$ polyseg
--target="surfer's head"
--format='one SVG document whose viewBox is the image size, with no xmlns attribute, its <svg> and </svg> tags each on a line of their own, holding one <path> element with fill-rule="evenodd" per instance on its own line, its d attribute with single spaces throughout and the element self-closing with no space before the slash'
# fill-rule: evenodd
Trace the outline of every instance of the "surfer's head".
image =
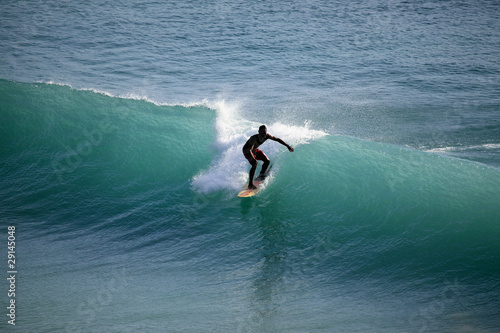
<svg viewBox="0 0 500 333">
<path fill-rule="evenodd" d="M 267 133 L 267 127 L 265 125 L 261 125 L 259 128 L 259 139 L 262 140 L 266 137 Z"/>
</svg>

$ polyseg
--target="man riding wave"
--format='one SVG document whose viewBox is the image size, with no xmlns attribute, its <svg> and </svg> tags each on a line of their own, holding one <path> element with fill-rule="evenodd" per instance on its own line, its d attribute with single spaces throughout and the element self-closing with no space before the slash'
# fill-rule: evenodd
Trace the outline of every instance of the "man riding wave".
<svg viewBox="0 0 500 333">
<path fill-rule="evenodd" d="M 258 164 L 257 160 L 260 160 L 264 162 L 259 176 L 265 176 L 265 173 L 270 163 L 269 159 L 258 147 L 264 143 L 268 139 L 278 142 L 287 147 L 290 152 L 294 152 L 294 148 L 289 145 L 279 138 L 273 136 L 267 133 L 267 127 L 263 125 L 259 127 L 259 133 L 254 135 L 249 138 L 243 147 L 243 153 L 245 157 L 252 166 L 249 173 L 249 182 L 248 189 L 254 189 L 256 188 L 253 183 L 253 178 Z"/>
</svg>

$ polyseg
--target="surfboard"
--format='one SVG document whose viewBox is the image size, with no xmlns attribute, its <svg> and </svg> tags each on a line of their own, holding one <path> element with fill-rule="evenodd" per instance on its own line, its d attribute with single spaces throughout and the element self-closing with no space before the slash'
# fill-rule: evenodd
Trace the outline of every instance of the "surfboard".
<svg viewBox="0 0 500 333">
<path fill-rule="evenodd" d="M 264 176 L 260 176 L 260 175 L 256 178 L 255 178 L 253 183 L 256 187 L 256 189 L 248 189 L 248 183 L 246 184 L 238 194 L 238 197 L 251 197 L 255 195 L 262 189 L 261 185 L 264 181 L 269 175 L 272 167 L 272 164 L 266 172 Z"/>
</svg>

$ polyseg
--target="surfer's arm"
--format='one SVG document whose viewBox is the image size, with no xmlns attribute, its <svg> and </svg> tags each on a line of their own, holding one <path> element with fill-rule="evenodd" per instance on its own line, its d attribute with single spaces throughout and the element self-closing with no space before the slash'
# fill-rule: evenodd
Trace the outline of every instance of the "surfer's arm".
<svg viewBox="0 0 500 333">
<path fill-rule="evenodd" d="M 294 150 L 294 148 L 289 145 L 281 139 L 268 134 L 268 138 L 281 144 L 287 147 L 290 152 L 293 152 Z"/>
</svg>

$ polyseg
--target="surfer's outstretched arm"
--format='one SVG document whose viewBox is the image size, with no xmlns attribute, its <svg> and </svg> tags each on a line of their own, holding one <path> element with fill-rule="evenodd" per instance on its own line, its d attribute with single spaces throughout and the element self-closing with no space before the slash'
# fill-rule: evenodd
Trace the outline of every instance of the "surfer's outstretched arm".
<svg viewBox="0 0 500 333">
<path fill-rule="evenodd" d="M 279 143 L 287 147 L 290 152 L 293 152 L 294 150 L 294 148 L 289 145 L 281 139 L 273 136 L 272 135 L 268 135 L 269 139 L 270 139 Z"/>
</svg>

